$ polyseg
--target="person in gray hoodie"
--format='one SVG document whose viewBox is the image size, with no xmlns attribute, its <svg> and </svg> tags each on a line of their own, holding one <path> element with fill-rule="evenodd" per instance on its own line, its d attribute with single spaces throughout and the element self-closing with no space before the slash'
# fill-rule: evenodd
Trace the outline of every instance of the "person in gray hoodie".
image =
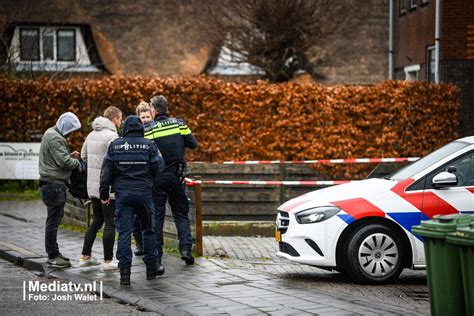
<svg viewBox="0 0 474 316">
<path fill-rule="evenodd" d="M 64 214 L 64 208 L 66 200 L 66 185 L 74 168 L 80 168 L 79 155 L 77 151 L 70 153 L 66 137 L 81 128 L 81 123 L 75 114 L 71 112 L 66 112 L 59 117 L 54 127 L 49 128 L 44 134 L 42 138 L 39 155 L 40 193 L 43 202 L 47 208 L 47 215 L 45 231 L 45 246 L 48 257 L 48 266 L 58 268 L 65 268 L 71 266 L 69 258 L 64 257 L 60 252 L 57 242 L 57 234 L 58 228 Z"/>
<path fill-rule="evenodd" d="M 115 237 L 114 215 L 115 213 L 115 199 L 113 194 L 110 195 L 111 199 L 109 204 L 102 204 L 100 200 L 99 190 L 101 169 L 104 158 L 111 142 L 118 138 L 117 130 L 120 126 L 122 121 L 122 114 L 121 110 L 114 106 L 110 106 L 105 110 L 103 115 L 96 118 L 92 124 L 93 131 L 87 137 L 83 145 L 81 152 L 81 158 L 87 162 L 87 189 L 93 212 L 93 221 L 86 232 L 81 256 L 79 262 L 79 267 L 85 267 L 99 264 L 98 260 L 91 255 L 93 245 L 98 231 L 104 224 L 103 237 L 103 247 L 104 253 L 103 270 L 106 271 L 117 269 L 117 264 L 112 262 Z"/>
</svg>

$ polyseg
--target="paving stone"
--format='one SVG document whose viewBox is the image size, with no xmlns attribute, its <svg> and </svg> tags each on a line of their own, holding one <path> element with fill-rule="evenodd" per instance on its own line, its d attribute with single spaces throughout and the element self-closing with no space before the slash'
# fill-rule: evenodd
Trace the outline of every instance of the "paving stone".
<svg viewBox="0 0 474 316">
<path fill-rule="evenodd" d="M 359 314 L 397 314 L 402 311 L 407 314 L 424 315 L 429 314 L 429 296 L 418 295 L 427 293 L 426 272 L 405 272 L 400 281 L 390 285 L 380 286 L 363 286 L 353 284 L 345 280 L 337 273 L 328 272 L 312 267 L 291 263 L 275 256 L 277 245 L 273 238 L 204 237 L 205 253 L 209 258 L 197 258 L 195 266 L 187 266 L 175 255 L 165 254 L 163 261 L 166 268 L 166 274 L 152 281 L 145 281 L 145 267 L 140 257 L 134 257 L 132 271 L 132 285 L 128 288 L 119 287 L 119 271 L 103 273 L 99 267 L 88 269 L 78 268 L 78 261 L 82 247 L 84 237 L 82 233 L 59 230 L 58 243 L 63 254 L 70 257 L 75 268 L 63 270 L 67 275 L 103 281 L 109 292 L 124 299 L 129 295 L 136 302 L 148 302 L 140 298 L 145 298 L 155 303 L 159 311 L 167 310 L 157 306 L 169 306 L 172 310 L 200 314 L 244 314 L 255 315 L 270 314 L 279 315 L 288 314 L 295 315 L 299 314 L 332 313 L 336 315 Z M 34 223 L 26 223 L 0 215 L 0 227 L 8 227 L 0 229 L 0 241 L 8 242 L 42 256 L 44 252 L 44 219 Z M 102 243 L 98 237 L 92 249 L 95 257 L 102 259 Z M 212 252 L 219 248 L 224 249 L 229 255 L 228 260 L 212 256 Z"/>
</svg>

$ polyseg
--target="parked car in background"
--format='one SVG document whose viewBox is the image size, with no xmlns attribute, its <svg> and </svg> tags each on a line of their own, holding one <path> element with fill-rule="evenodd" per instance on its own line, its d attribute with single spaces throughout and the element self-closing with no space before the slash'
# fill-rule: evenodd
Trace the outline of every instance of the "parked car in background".
<svg viewBox="0 0 474 316">
<path fill-rule="evenodd" d="M 474 136 L 459 139 L 448 144 L 386 178 L 375 178 L 357 181 L 310 192 L 288 201 L 278 208 L 276 238 L 279 243 L 279 251 L 277 255 L 291 261 L 327 269 L 332 269 L 348 274 L 355 282 L 370 283 L 382 283 L 391 281 L 397 278 L 404 268 L 416 269 L 425 267 L 425 257 L 422 237 L 411 233 L 411 228 L 423 221 L 439 214 L 474 213 Z"/>
</svg>

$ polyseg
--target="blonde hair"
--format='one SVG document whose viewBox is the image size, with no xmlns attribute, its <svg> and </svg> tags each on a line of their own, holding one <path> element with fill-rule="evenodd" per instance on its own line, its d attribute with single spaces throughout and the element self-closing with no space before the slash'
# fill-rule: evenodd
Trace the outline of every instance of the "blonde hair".
<svg viewBox="0 0 474 316">
<path fill-rule="evenodd" d="M 116 107 L 114 106 L 110 106 L 106 108 L 103 115 L 104 117 L 110 120 L 112 120 L 115 118 L 120 117 L 120 116 L 122 113 L 122 111 Z"/>
<path fill-rule="evenodd" d="M 152 111 L 151 107 L 150 107 L 149 103 L 142 101 L 141 101 L 139 105 L 136 108 L 136 113 L 138 116 L 143 112 L 147 112 L 147 111 L 151 113 Z"/>
</svg>

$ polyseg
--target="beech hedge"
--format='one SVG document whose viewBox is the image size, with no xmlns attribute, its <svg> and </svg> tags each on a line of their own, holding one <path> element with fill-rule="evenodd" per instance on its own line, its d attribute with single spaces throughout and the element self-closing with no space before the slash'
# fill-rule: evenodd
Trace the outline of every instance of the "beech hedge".
<svg viewBox="0 0 474 316">
<path fill-rule="evenodd" d="M 137 76 L 110 76 L 99 79 L 37 80 L 17 80 L 0 78 L 1 117 L 0 140 L 21 142 L 36 141 L 47 128 L 53 125 L 61 113 L 71 111 L 78 115 L 83 125 L 82 130 L 69 139 L 72 150 L 79 150 L 87 134 L 91 129 L 90 122 L 108 106 L 113 105 L 123 110 L 126 115 L 133 114 L 136 106 L 143 100 L 148 101 L 153 95 L 162 94 L 169 99 L 171 115 L 183 118 L 199 141 L 199 148 L 188 153 L 189 161 L 260 160 L 292 160 L 337 158 L 422 156 L 457 137 L 459 97 L 459 90 L 454 85 L 403 81 L 387 81 L 368 86 L 346 85 L 329 86 L 294 82 L 274 84 L 263 81 L 252 83 L 230 83 L 202 76 L 161 78 Z M 334 167 L 327 177 L 346 178 L 367 167 L 351 165 Z"/>
</svg>

